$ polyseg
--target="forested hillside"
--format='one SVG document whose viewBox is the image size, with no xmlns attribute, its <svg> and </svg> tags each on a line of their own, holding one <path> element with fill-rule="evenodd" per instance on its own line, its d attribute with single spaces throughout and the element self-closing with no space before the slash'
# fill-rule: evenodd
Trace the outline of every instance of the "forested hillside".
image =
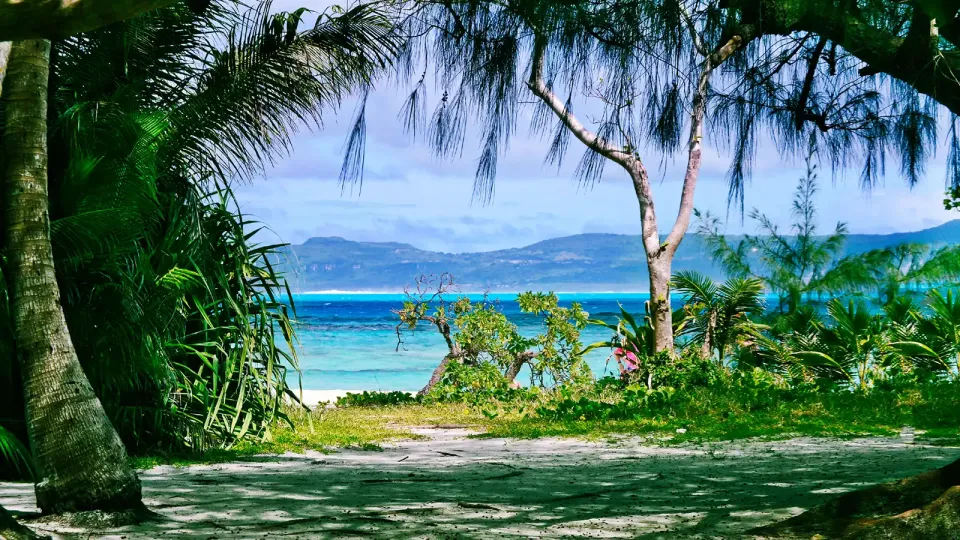
<svg viewBox="0 0 960 540">
<path fill-rule="evenodd" d="M 301 292 L 317 290 L 398 290 L 421 274 L 452 272 L 464 291 L 517 291 L 530 289 L 564 291 L 643 291 L 648 288 L 646 269 L 640 235 L 582 234 L 547 240 L 520 248 L 478 253 L 447 253 L 426 251 L 404 243 L 355 242 L 336 237 L 317 237 L 287 249 L 281 267 L 292 274 L 290 280 Z M 960 241 L 960 219 L 936 227 L 919 231 L 884 235 L 852 234 L 846 237 L 846 254 L 855 254 L 905 243 L 921 243 L 939 246 Z M 674 270 L 698 271 L 719 280 L 723 271 L 706 256 L 698 236 L 692 234 L 685 238 L 676 255 Z"/>
</svg>

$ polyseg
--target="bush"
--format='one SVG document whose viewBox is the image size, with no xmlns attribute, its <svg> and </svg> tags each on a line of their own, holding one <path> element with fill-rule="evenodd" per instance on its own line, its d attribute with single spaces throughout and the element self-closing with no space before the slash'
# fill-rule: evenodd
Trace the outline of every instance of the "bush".
<svg viewBox="0 0 960 540">
<path fill-rule="evenodd" d="M 713 361 L 702 357 L 698 351 L 693 348 L 689 348 L 680 352 L 678 356 L 671 358 L 668 353 L 662 352 L 657 355 L 654 386 L 661 386 L 670 387 L 682 390 L 698 387 L 705 387 L 726 384 L 729 378 L 728 372 Z"/>
<path fill-rule="evenodd" d="M 674 398 L 676 391 L 669 387 L 662 387 L 650 390 L 640 385 L 630 385 L 623 390 L 617 401 L 611 402 L 602 401 L 585 395 L 578 398 L 567 388 L 562 388 L 555 393 L 556 398 L 536 409 L 537 417 L 559 420 L 628 420 L 652 415 L 664 409 Z"/>
<path fill-rule="evenodd" d="M 511 387 L 510 383 L 499 371 L 497 367 L 489 363 L 470 365 L 454 362 L 450 362 L 441 380 L 430 392 L 425 398 L 430 401 L 441 402 L 464 402 L 474 404 L 491 401 L 512 402 L 525 400 L 529 401 L 534 399 L 541 393 L 537 387 L 521 388 Z"/>
<path fill-rule="evenodd" d="M 338 397 L 336 401 L 336 407 L 362 407 L 391 406 L 418 403 L 419 399 L 415 396 L 407 392 L 398 391 L 384 392 L 371 392 L 365 391 L 359 394 L 348 393 L 344 396 Z"/>
</svg>

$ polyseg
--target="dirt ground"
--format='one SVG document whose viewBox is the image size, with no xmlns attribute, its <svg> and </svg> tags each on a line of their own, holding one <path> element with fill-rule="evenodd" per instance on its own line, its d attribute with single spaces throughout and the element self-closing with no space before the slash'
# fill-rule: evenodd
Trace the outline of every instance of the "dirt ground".
<svg viewBox="0 0 960 540">
<path fill-rule="evenodd" d="M 32 527 L 61 538 L 444 538 L 744 538 L 743 531 L 795 514 L 842 492 L 918 473 L 960 458 L 960 448 L 930 447 L 894 439 L 825 440 L 804 438 L 772 442 L 746 441 L 663 447 L 629 437 L 597 443 L 571 439 L 510 440 L 465 438 L 467 432 L 457 429 L 421 428 L 429 440 L 398 442 L 378 451 L 345 450 L 334 454 L 267 456 L 250 461 L 178 468 L 165 466 L 142 472 L 145 502 L 159 519 L 137 526 L 98 531 L 71 528 L 40 520 L 29 520 Z M 31 484 L 0 483 L 0 504 L 18 512 L 35 512 Z"/>
</svg>

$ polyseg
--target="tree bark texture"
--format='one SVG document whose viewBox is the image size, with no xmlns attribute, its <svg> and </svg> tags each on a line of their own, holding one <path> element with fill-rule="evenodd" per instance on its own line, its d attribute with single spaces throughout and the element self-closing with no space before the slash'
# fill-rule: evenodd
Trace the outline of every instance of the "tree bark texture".
<svg viewBox="0 0 960 540">
<path fill-rule="evenodd" d="M 47 107 L 50 42 L 45 40 L 16 41 L 12 46 L 3 95 L 6 108 L 4 191 L 4 215 L 11 286 L 11 307 L 24 390 L 25 414 L 31 448 L 38 468 L 36 490 L 37 504 L 45 514 L 87 510 L 123 510 L 142 507 L 140 482 L 128 463 L 125 448 L 106 415 L 79 363 L 62 310 L 51 248 L 47 185 Z"/>
<path fill-rule="evenodd" d="M 820 537 L 865 540 L 893 539 L 902 540 L 914 540 L 957 538 L 960 530 L 960 459 L 940 468 L 900 480 L 846 493 L 824 504 L 781 522 L 755 529 L 748 533 L 770 538 L 803 538 Z"/>
<path fill-rule="evenodd" d="M 451 362 L 460 361 L 452 353 L 445 356 L 441 362 L 433 372 L 428 382 L 417 394 L 417 396 L 423 396 L 428 394 L 442 379 L 448 367 Z"/>
<path fill-rule="evenodd" d="M 537 353 L 533 351 L 525 351 L 518 354 L 510 364 L 505 372 L 504 376 L 508 382 L 513 383 L 524 365 L 530 362 L 537 357 Z"/>
</svg>

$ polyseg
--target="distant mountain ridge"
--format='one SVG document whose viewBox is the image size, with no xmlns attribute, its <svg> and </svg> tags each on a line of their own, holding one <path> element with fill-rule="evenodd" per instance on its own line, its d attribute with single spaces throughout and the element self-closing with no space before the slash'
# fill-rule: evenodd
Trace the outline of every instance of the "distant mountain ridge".
<svg viewBox="0 0 960 540">
<path fill-rule="evenodd" d="M 292 287 L 301 292 L 321 290 L 398 291 L 422 274 L 452 273 L 463 291 L 501 291 L 544 290 L 590 292 L 605 291 L 646 291 L 648 287 L 644 253 L 639 235 L 589 233 L 545 240 L 524 247 L 477 253 L 447 253 L 422 250 L 406 243 L 388 242 L 356 242 L 337 237 L 317 237 L 287 248 L 279 269 L 288 273 Z M 954 220 L 936 227 L 914 232 L 887 234 L 852 234 L 847 237 L 846 254 L 858 253 L 908 242 L 926 243 L 938 246 L 960 242 L 960 220 Z M 698 236 L 690 233 L 679 248 L 674 261 L 673 270 L 695 270 L 719 279 L 723 274 L 705 254 Z"/>
</svg>

